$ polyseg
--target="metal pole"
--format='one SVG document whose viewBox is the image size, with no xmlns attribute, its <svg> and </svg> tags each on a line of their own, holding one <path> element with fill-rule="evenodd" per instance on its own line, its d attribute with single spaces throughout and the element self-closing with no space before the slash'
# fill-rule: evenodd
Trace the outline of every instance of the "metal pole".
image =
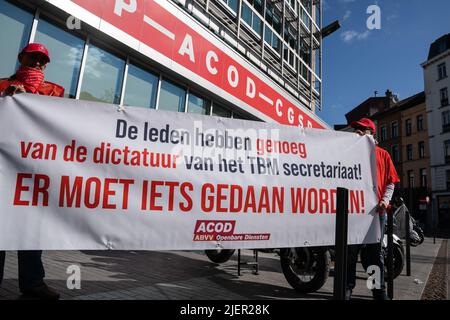
<svg viewBox="0 0 450 320">
<path fill-rule="evenodd" d="M 410 215 L 411 215 L 410 211 L 413 207 L 413 190 L 409 188 L 409 197 L 408 195 L 409 201 L 409 209 L 408 207 L 405 213 L 406 213 L 405 219 L 406 221 L 406 237 L 405 235 L 406 243 L 406 260 L 407 276 L 411 276 L 411 267 L 410 250 L 410 246 L 411 242 L 410 233 L 411 232 L 410 227 Z"/>
<path fill-rule="evenodd" d="M 238 276 L 241 276 L 240 270 L 241 266 L 241 249 L 238 249 Z"/>
<path fill-rule="evenodd" d="M 335 251 L 336 257 L 335 261 L 334 290 L 334 300 L 345 300 L 345 293 L 347 278 L 346 280 L 347 258 L 347 246 L 348 224 L 348 189 L 342 188 L 337 188 L 337 206 L 336 215 L 335 238 Z"/>
<path fill-rule="evenodd" d="M 388 212 L 387 215 L 387 232 L 388 242 L 387 247 L 388 251 L 387 260 L 387 269 L 388 279 L 387 283 L 388 295 L 392 300 L 394 296 L 393 274 L 393 216 L 392 212 Z"/>
<path fill-rule="evenodd" d="M 437 204 L 438 199 L 436 198 L 432 198 L 432 219 L 433 237 L 433 244 L 436 244 L 436 240 L 437 222 L 436 224 L 437 220 L 436 218 L 438 213 L 438 202 Z"/>
</svg>

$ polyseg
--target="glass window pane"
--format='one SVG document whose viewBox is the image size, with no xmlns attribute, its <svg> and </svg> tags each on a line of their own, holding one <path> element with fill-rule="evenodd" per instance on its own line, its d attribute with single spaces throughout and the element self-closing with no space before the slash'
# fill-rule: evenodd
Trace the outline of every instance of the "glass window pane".
<svg viewBox="0 0 450 320">
<path fill-rule="evenodd" d="M 151 108 L 156 108 L 156 96 L 159 78 L 155 75 L 135 66 L 130 64 L 128 70 L 127 82 L 125 92 L 124 105 L 129 106 L 135 106 Z"/>
<path fill-rule="evenodd" d="M 77 37 L 41 19 L 38 24 L 35 42 L 44 44 L 49 51 L 51 60 L 45 71 L 45 79 L 56 83 L 63 86 L 65 89 L 65 97 L 75 98 L 84 47 L 84 41 Z"/>
<path fill-rule="evenodd" d="M 274 36 L 273 39 L 273 46 L 277 51 L 278 53 L 280 49 L 280 42 L 278 37 L 276 36 Z"/>
<path fill-rule="evenodd" d="M 190 92 L 189 94 L 188 105 L 188 112 L 197 114 L 208 115 L 210 114 L 210 103 L 209 101 L 199 97 L 194 94 Z"/>
<path fill-rule="evenodd" d="M 14 74 L 19 64 L 17 57 L 20 51 L 28 42 L 29 37 L 33 20 L 33 15 L 28 12 L 17 7 L 5 1 L 0 1 L 0 37 L 1 49 L 0 72 L 0 78 L 9 77 Z"/>
<path fill-rule="evenodd" d="M 265 26 L 265 40 L 268 44 L 272 44 L 271 40 L 272 38 L 272 32 L 269 27 Z"/>
<path fill-rule="evenodd" d="M 251 26 L 252 14 L 251 10 L 244 2 L 242 5 L 242 17 L 245 22 L 250 26 Z"/>
<path fill-rule="evenodd" d="M 254 15 L 253 18 L 253 22 L 252 27 L 254 31 L 261 35 L 262 31 L 261 26 L 262 26 L 260 18 L 258 16 Z"/>
<path fill-rule="evenodd" d="M 212 115 L 221 117 L 230 118 L 231 118 L 231 110 L 228 109 L 215 103 L 214 102 L 212 113 Z"/>
<path fill-rule="evenodd" d="M 121 88 L 125 64 L 125 61 L 91 44 L 89 47 L 85 70 L 81 91 L 80 99 L 118 104 L 120 101 Z"/>
<path fill-rule="evenodd" d="M 161 89 L 160 94 L 159 105 L 158 109 L 162 110 L 184 112 L 186 95 L 186 91 L 182 88 L 165 80 L 163 80 L 161 84 Z"/>
<path fill-rule="evenodd" d="M 229 0 L 228 3 L 229 7 L 234 11 L 237 12 L 238 6 L 238 0 Z"/>
</svg>

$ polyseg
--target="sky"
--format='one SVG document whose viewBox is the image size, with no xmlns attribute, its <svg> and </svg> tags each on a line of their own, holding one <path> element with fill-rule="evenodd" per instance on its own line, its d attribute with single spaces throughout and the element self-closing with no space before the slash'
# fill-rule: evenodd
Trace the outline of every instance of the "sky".
<svg viewBox="0 0 450 320">
<path fill-rule="evenodd" d="M 441 36 L 450 32 L 450 0 L 324 0 L 323 27 L 338 19 L 341 24 L 341 28 L 323 40 L 323 90 L 322 111 L 317 111 L 318 116 L 330 125 L 346 123 L 345 114 L 368 98 L 374 96 L 374 92 L 378 90 L 378 96 L 384 96 L 387 89 L 397 94 L 401 100 L 411 96 L 424 90 L 423 71 L 421 65 L 427 58 L 430 44 Z M 366 12 L 370 5 L 376 5 L 380 8 L 381 18 L 381 29 L 368 30 L 367 21 L 371 15 Z"/>
</svg>

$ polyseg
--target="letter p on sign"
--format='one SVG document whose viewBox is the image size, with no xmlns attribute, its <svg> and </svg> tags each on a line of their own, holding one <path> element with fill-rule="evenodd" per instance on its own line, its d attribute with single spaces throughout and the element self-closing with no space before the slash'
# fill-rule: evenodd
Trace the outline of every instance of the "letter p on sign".
<svg viewBox="0 0 450 320">
<path fill-rule="evenodd" d="M 136 12 L 137 8 L 137 4 L 136 0 L 116 0 L 115 3 L 114 13 L 119 16 L 123 15 L 122 14 L 122 10 L 124 10 L 130 13 L 132 13 Z"/>
</svg>

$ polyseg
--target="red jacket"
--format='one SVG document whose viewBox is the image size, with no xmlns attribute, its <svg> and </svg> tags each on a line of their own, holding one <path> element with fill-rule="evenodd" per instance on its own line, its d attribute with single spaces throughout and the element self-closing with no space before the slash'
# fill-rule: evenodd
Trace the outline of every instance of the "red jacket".
<svg viewBox="0 0 450 320">
<path fill-rule="evenodd" d="M 391 184 L 391 183 L 395 184 L 401 181 L 400 180 L 397 174 L 395 167 L 389 154 L 387 151 L 377 146 L 376 149 L 377 174 L 378 186 L 378 198 L 380 202 L 386 190 L 387 185 Z"/>
<path fill-rule="evenodd" d="M 44 81 L 44 83 L 39 87 L 37 92 L 35 93 L 37 94 L 49 96 L 64 97 L 64 93 L 65 89 L 61 86 L 52 82 Z M 7 79 L 0 79 L 0 94 L 3 94 L 6 89 L 11 85 L 22 85 L 22 83 L 16 79 L 15 80 L 13 75 L 11 78 Z"/>
</svg>

